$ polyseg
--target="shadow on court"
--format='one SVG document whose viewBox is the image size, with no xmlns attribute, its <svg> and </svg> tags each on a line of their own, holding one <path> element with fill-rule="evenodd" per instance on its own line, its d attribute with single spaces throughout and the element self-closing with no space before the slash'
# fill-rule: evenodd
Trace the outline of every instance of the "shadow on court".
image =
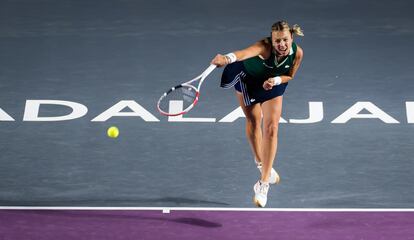
<svg viewBox="0 0 414 240">
<path fill-rule="evenodd" d="M 215 228 L 222 227 L 222 224 L 217 222 L 211 221 L 197 217 L 169 217 L 170 214 L 165 214 L 165 217 L 156 216 L 152 216 L 144 211 L 145 212 L 129 211 L 121 211 L 123 212 L 115 211 L 103 211 L 99 212 L 83 211 L 59 211 L 53 210 L 31 211 L 17 211 L 11 210 L 8 212 L 15 214 L 29 215 L 43 217 L 47 217 L 70 218 L 74 221 L 96 219 L 100 221 L 128 221 L 130 225 L 132 223 L 129 221 L 136 221 L 142 224 L 142 221 L 156 221 L 169 222 L 189 225 L 198 227 L 211 228 Z"/>
</svg>

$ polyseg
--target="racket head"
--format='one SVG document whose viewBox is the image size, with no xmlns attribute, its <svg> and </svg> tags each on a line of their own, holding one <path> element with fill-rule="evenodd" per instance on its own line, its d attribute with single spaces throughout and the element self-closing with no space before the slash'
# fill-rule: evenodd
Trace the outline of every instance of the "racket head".
<svg viewBox="0 0 414 240">
<path fill-rule="evenodd" d="M 197 103 L 199 98 L 199 94 L 201 86 L 206 77 L 218 66 L 211 64 L 203 73 L 196 77 L 191 80 L 176 86 L 170 89 L 162 95 L 158 101 L 157 106 L 158 111 L 163 115 L 168 116 L 175 116 L 182 115 L 186 113 L 192 109 Z M 193 86 L 197 84 L 197 87 Z"/>
<path fill-rule="evenodd" d="M 199 92 L 197 88 L 193 85 L 184 83 L 176 86 L 170 89 L 162 95 L 158 101 L 157 106 L 158 111 L 163 115 L 168 116 L 175 116 L 182 115 L 186 113 L 190 110 L 197 104 L 199 96 Z"/>
</svg>

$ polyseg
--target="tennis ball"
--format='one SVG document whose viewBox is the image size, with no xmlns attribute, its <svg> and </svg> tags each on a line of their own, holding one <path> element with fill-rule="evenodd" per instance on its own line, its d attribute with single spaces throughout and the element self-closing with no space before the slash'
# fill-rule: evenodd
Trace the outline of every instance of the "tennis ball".
<svg viewBox="0 0 414 240">
<path fill-rule="evenodd" d="M 107 133 L 108 137 L 113 138 L 117 138 L 119 134 L 119 129 L 117 127 L 113 126 L 112 125 L 109 129 L 108 127 Z"/>
</svg>

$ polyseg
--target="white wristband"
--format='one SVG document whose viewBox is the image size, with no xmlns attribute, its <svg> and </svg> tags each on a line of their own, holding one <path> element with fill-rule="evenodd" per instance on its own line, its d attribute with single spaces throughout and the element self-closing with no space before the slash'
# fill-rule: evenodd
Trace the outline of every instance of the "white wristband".
<svg viewBox="0 0 414 240">
<path fill-rule="evenodd" d="M 280 76 L 275 77 L 272 79 L 274 79 L 274 83 L 273 86 L 280 85 L 282 82 L 282 80 Z"/>
<path fill-rule="evenodd" d="M 229 60 L 228 64 L 229 64 L 233 63 L 237 61 L 237 58 L 235 54 L 233 53 L 229 53 L 225 55 L 228 60 Z"/>
</svg>

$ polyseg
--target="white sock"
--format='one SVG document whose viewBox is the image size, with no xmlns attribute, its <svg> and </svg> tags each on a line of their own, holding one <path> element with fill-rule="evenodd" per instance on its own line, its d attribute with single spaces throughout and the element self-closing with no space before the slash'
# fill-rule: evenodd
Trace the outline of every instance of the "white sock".
<svg viewBox="0 0 414 240">
<path fill-rule="evenodd" d="M 254 160 L 258 168 L 262 167 L 262 163 L 258 161 L 257 161 L 256 157 Z"/>
</svg>

